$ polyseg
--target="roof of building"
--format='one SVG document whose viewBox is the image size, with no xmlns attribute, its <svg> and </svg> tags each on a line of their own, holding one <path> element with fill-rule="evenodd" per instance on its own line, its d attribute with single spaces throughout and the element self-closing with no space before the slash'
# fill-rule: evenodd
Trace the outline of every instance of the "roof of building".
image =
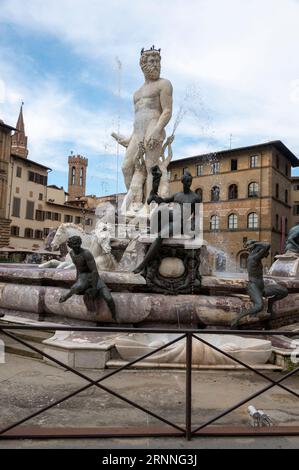
<svg viewBox="0 0 299 470">
<path fill-rule="evenodd" d="M 63 190 L 64 192 L 64 188 L 62 186 L 60 187 L 56 186 L 58 185 L 53 184 L 51 185 L 46 186 L 49 188 L 60 190 Z"/>
<path fill-rule="evenodd" d="M 25 128 L 23 114 L 23 103 L 22 103 L 19 114 L 16 126 L 17 131 L 25 134 Z"/>
<path fill-rule="evenodd" d="M 169 167 L 170 167 L 177 163 L 185 163 L 189 161 L 194 159 L 208 157 L 212 155 L 217 155 L 219 156 L 236 152 L 244 151 L 249 150 L 254 150 L 258 148 L 270 146 L 274 146 L 278 150 L 286 156 L 291 163 L 293 167 L 299 166 L 299 160 L 282 141 L 278 140 L 274 140 L 276 141 L 271 141 L 253 145 L 229 149 L 197 155 L 190 157 L 186 157 L 170 161 Z"/>
<path fill-rule="evenodd" d="M 57 206 L 65 208 L 70 209 L 76 210 L 81 212 L 84 211 L 92 213 L 94 213 L 94 211 L 93 209 L 78 207 L 74 205 L 66 204 L 60 204 L 53 202 L 51 202 L 48 200 L 45 202 L 49 205 Z"/>
<path fill-rule="evenodd" d="M 0 127 L 1 127 L 7 130 L 8 131 L 13 131 L 17 130 L 15 128 L 4 123 L 5 122 L 0 119 Z"/>
<path fill-rule="evenodd" d="M 27 162 L 31 164 L 35 165 L 44 169 L 52 171 L 52 169 L 41 164 L 37 162 L 31 160 L 27 158 L 22 157 L 13 153 L 11 155 L 12 157 L 22 161 L 25 163 Z"/>
</svg>

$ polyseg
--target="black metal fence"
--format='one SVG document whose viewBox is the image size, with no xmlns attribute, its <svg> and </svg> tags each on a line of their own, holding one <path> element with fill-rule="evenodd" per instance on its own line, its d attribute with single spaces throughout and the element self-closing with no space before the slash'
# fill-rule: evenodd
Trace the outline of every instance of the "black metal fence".
<svg viewBox="0 0 299 470">
<path fill-rule="evenodd" d="M 51 438 L 58 438 L 137 437 L 180 436 L 189 440 L 194 436 L 222 436 L 261 435 L 265 436 L 282 435 L 299 436 L 299 426 L 276 426 L 257 428 L 252 427 L 213 425 L 216 421 L 225 416 L 274 387 L 278 387 L 298 399 L 299 394 L 282 383 L 298 372 L 299 367 L 294 367 L 294 369 L 274 380 L 264 373 L 236 358 L 207 341 L 202 336 L 207 334 L 226 335 L 234 334 L 244 336 L 297 336 L 299 332 L 283 331 L 227 330 L 163 329 L 107 327 L 79 327 L 55 326 L 55 331 L 69 331 L 113 333 L 125 333 L 180 334 L 176 338 L 144 355 L 118 368 L 109 371 L 98 379 L 94 380 L 80 370 L 73 368 L 14 334 L 13 330 L 48 330 L 53 328 L 46 325 L 38 326 L 0 325 L 0 330 L 4 335 L 61 366 L 77 376 L 85 380 L 87 384 L 57 400 L 46 405 L 27 416 L 13 423 L 5 424 L 0 430 L 0 439 L 28 438 L 32 439 Z M 103 384 L 105 380 L 113 376 L 160 351 L 185 338 L 186 344 L 185 425 L 174 423 L 155 412 L 137 403 L 114 391 Z M 266 380 L 268 384 L 259 390 L 233 405 L 197 427 L 192 427 L 192 349 L 193 339 L 197 340 Z M 109 394 L 157 419 L 162 424 L 144 426 L 94 427 L 80 428 L 24 426 L 25 423 L 93 386 Z"/>
</svg>

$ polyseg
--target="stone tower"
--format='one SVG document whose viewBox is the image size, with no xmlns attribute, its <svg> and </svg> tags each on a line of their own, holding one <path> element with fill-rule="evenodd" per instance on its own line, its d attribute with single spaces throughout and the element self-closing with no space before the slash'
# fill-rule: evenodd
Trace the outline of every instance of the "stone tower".
<svg viewBox="0 0 299 470">
<path fill-rule="evenodd" d="M 23 114 L 23 103 L 22 103 L 18 119 L 16 126 L 16 131 L 12 136 L 12 144 L 11 151 L 13 155 L 16 155 L 25 158 L 27 158 L 28 154 L 27 143 L 27 137 L 25 134 L 25 130 Z"/>
<path fill-rule="evenodd" d="M 68 186 L 69 200 L 73 200 L 78 197 L 85 196 L 86 186 L 86 176 L 88 163 L 88 159 L 82 156 L 78 155 L 71 155 L 68 159 L 69 171 Z"/>
</svg>

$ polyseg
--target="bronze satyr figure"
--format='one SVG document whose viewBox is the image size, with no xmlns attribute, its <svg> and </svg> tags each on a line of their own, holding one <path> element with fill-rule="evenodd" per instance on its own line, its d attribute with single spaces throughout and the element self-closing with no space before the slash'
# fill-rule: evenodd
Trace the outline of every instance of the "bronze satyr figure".
<svg viewBox="0 0 299 470">
<path fill-rule="evenodd" d="M 276 283 L 276 282 L 265 287 L 263 276 L 263 268 L 262 259 L 267 257 L 269 255 L 271 244 L 252 240 L 248 240 L 245 246 L 249 251 L 247 271 L 248 269 L 248 281 L 247 292 L 253 304 L 251 308 L 247 310 L 243 309 L 236 319 L 231 322 L 231 327 L 236 327 L 241 319 L 242 318 L 249 315 L 255 315 L 263 310 L 263 297 L 269 298 L 267 312 L 273 315 L 273 303 L 287 296 L 288 292 L 287 288 Z"/>
<path fill-rule="evenodd" d="M 77 280 L 66 295 L 62 296 L 59 300 L 60 304 L 64 302 L 74 295 L 82 295 L 86 294 L 93 299 L 99 298 L 103 298 L 107 304 L 111 312 L 113 319 L 116 320 L 116 311 L 114 301 L 110 292 L 110 291 L 104 282 L 99 276 L 94 258 L 90 252 L 90 251 L 81 247 L 82 241 L 80 236 L 73 236 L 68 239 L 67 245 L 71 248 L 70 255 L 77 271 Z"/>
</svg>

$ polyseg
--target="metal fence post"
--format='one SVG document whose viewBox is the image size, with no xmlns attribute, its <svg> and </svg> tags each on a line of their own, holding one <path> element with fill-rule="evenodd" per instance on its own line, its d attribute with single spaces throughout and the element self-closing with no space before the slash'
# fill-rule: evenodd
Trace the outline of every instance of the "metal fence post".
<svg viewBox="0 0 299 470">
<path fill-rule="evenodd" d="M 191 417 L 192 409 L 192 337 L 192 333 L 187 333 L 186 336 L 186 439 L 191 441 L 191 436 L 192 432 L 191 427 L 192 421 Z"/>
</svg>

